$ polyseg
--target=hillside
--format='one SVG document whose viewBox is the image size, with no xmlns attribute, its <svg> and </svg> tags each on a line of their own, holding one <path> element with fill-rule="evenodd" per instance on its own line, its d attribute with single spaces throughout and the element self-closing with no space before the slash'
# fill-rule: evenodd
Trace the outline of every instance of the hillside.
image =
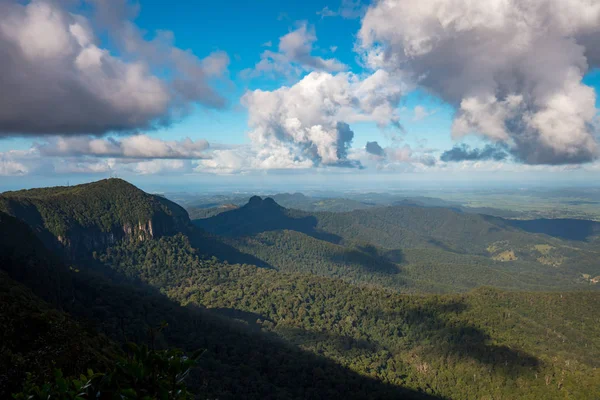
<svg viewBox="0 0 600 400">
<path fill-rule="evenodd" d="M 524 399 L 593 398 L 593 393 L 598 393 L 598 353 L 600 349 L 597 311 L 599 293 L 560 294 L 534 293 L 507 293 L 485 288 L 462 296 L 403 296 L 379 290 L 362 289 L 333 280 L 287 275 L 264 270 L 236 271 L 232 269 L 223 280 L 224 271 L 214 272 L 213 279 L 198 280 L 195 290 L 174 288 L 170 293 L 175 297 L 184 294 L 183 300 L 213 308 L 234 315 L 261 330 L 275 333 L 302 348 L 325 356 L 360 373 L 387 382 L 413 388 L 426 388 L 427 392 L 442 398 L 520 398 Z"/>
<path fill-rule="evenodd" d="M 0 368 L 0 392 L 15 390 L 27 371 L 41 380 L 66 361 L 65 373 L 85 372 L 86 368 L 96 366 L 105 350 L 110 349 L 109 342 L 96 340 L 96 335 L 80 328 L 80 324 L 94 329 L 118 342 L 129 341 L 152 344 L 163 348 L 172 346 L 190 351 L 206 349 L 198 367 L 193 371 L 188 383 L 194 391 L 210 398 L 232 399 L 242 397 L 251 399 L 276 398 L 301 399 L 309 397 L 325 399 L 340 394 L 351 399 L 362 399 L 372 394 L 380 398 L 400 398 L 428 399 L 428 396 L 362 376 L 323 357 L 306 352 L 271 335 L 259 335 L 233 319 L 194 307 L 183 307 L 144 283 L 143 264 L 135 263 L 136 274 L 123 276 L 117 267 L 105 270 L 79 263 L 68 268 L 45 247 L 27 225 L 10 216 L 0 214 L 0 257 L 0 285 L 3 301 L 0 307 L 0 317 L 5 327 Z M 194 255 L 194 249 L 185 246 L 185 238 L 181 235 L 181 253 L 170 259 L 169 254 L 173 246 L 170 238 L 122 241 L 137 250 L 146 250 L 146 246 L 154 246 L 154 252 L 142 252 L 147 257 L 155 254 L 158 264 L 148 272 L 153 275 L 165 273 L 172 278 L 168 282 L 184 282 L 183 272 L 216 271 L 227 268 L 214 260 L 204 260 Z M 18 326 L 37 326 L 32 337 L 22 337 L 17 341 Z M 185 264 L 187 269 L 167 270 L 168 261 Z M 327 378 L 314 382 L 313 375 L 317 370 Z M 51 303 L 62 311 L 54 311 L 37 296 Z M 167 330 L 155 331 L 162 324 L 166 324 Z M 30 350 L 33 346 L 44 346 L 39 350 Z M 21 367 L 17 370 L 13 369 L 16 361 Z M 71 355 L 79 348 L 82 354 Z M 126 252 L 130 258 L 135 252 Z M 71 316 L 82 323 L 72 321 Z"/>
<path fill-rule="evenodd" d="M 0 270 L 0 321 L 2 325 L 0 332 L 0 398 L 10 398 L 11 394 L 19 390 L 27 372 L 42 380 L 47 380 L 52 377 L 54 369 L 61 369 L 66 375 L 74 375 L 85 371 L 89 368 L 96 369 L 105 367 L 110 364 L 110 360 L 118 350 L 107 338 L 83 327 L 69 315 L 55 309 L 32 293 L 30 289 L 8 277 L 5 271 Z"/>
<path fill-rule="evenodd" d="M 343 213 L 309 213 L 283 208 L 271 199 L 262 199 L 255 197 L 252 202 L 238 209 L 223 213 L 211 218 L 193 221 L 200 228 L 223 237 L 223 241 L 243 253 L 252 255 L 274 268 L 284 271 L 305 272 L 345 279 L 351 282 L 378 283 L 384 286 L 402 290 L 443 292 L 469 289 L 483 285 L 526 290 L 548 290 L 562 288 L 589 287 L 583 276 L 600 274 L 599 266 L 595 261 L 600 254 L 593 244 L 586 242 L 574 242 L 520 229 L 514 221 L 481 215 L 459 213 L 448 209 L 407 206 L 382 207 Z"/>
<path fill-rule="evenodd" d="M 0 210 L 27 222 L 47 245 L 63 248 L 72 256 L 76 254 L 87 254 L 94 250 L 100 250 L 125 238 L 135 238 L 140 240 L 183 232 L 188 229 L 189 220 L 186 210 L 164 198 L 147 194 L 134 186 L 120 179 L 108 179 L 92 183 L 68 187 L 44 188 L 1 193 L 0 198 Z"/>
<path fill-rule="evenodd" d="M 206 350 L 187 382 L 189 387 L 204 398 L 234 399 L 239 398 L 258 399 L 401 398 L 432 399 L 509 398 L 538 399 L 589 398 L 600 391 L 600 320 L 596 309 L 600 301 L 600 292 L 512 292 L 486 287 L 460 294 L 433 295 L 421 293 L 426 284 L 436 291 L 468 290 L 464 284 L 469 275 L 477 287 L 483 278 L 504 283 L 522 273 L 520 263 L 495 261 L 497 269 L 484 265 L 485 255 L 473 256 L 436 248 L 397 250 L 351 240 L 321 228 L 320 216 L 284 209 L 271 200 L 254 198 L 245 206 L 213 217 L 222 219 L 224 232 L 230 235 L 225 242 L 192 229 L 170 235 L 139 238 L 125 236 L 88 258 L 77 255 L 65 266 L 56 252 L 49 250 L 25 222 L 0 213 L 0 277 L 7 291 L 31 291 L 74 322 L 65 327 L 86 326 L 118 343 L 131 341 L 187 351 Z M 75 334 L 73 343 L 56 332 L 57 336 L 38 336 L 62 360 L 74 346 L 85 345 L 90 354 L 101 353 L 95 334 Z M 270 268 L 226 263 L 208 255 L 215 245 L 224 257 L 244 255 L 248 249 L 272 249 L 267 256 L 255 251 L 257 260 L 270 259 Z M 542 290 L 533 280 L 551 267 L 540 264 L 541 270 L 528 271 L 518 282 L 526 289 Z M 419 294 L 406 295 L 391 287 L 386 277 Z M 35 321 L 35 313 L 22 313 L 19 324 Z M 13 311 L 21 307 L 15 297 L 5 298 Z M 14 340 L 6 348 L 23 359 Z M 433 275 L 426 270 L 448 256 Z M 122 200 L 123 213 L 130 214 L 128 201 Z M 52 365 L 40 359 L 40 368 L 50 370 Z M 68 198 L 75 209 L 77 197 Z"/>
<path fill-rule="evenodd" d="M 160 242 L 147 241 L 133 248 L 122 246 L 111 250 L 103 261 L 123 274 L 140 276 L 143 281 L 160 288 L 172 299 L 184 304 L 203 307 L 221 316 L 239 321 L 248 331 L 260 334 L 274 334 L 285 342 L 333 361 L 358 373 L 389 384 L 423 391 L 437 398 L 481 398 L 490 395 L 494 398 L 587 398 L 598 391 L 598 357 L 600 353 L 600 334 L 596 309 L 600 296 L 598 292 L 553 293 L 507 292 L 485 287 L 462 295 L 404 295 L 372 287 L 350 285 L 344 281 L 302 273 L 289 273 L 250 266 L 207 264 L 198 257 L 189 243 L 162 238 Z"/>
</svg>

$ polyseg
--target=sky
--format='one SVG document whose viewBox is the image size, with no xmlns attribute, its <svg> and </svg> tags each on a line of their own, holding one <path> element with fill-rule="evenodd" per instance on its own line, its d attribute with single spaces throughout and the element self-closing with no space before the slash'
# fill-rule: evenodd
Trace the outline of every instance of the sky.
<svg viewBox="0 0 600 400">
<path fill-rule="evenodd" d="M 167 189 L 293 187 L 399 188 L 405 186 L 491 185 L 495 184 L 592 185 L 598 184 L 600 121 L 600 2 L 585 0 L 453 0 L 342 0 L 293 2 L 272 0 L 204 2 L 153 0 L 0 0 L 0 190 L 70 184 L 118 176 L 137 184 Z"/>
</svg>

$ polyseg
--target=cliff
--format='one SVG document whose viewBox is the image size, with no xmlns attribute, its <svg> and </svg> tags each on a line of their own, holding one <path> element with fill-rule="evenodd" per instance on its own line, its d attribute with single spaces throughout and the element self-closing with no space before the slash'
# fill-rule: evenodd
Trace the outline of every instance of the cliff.
<svg viewBox="0 0 600 400">
<path fill-rule="evenodd" d="M 122 240 L 143 240 L 165 236 L 173 235 L 179 232 L 187 233 L 191 226 L 187 212 L 180 206 L 162 197 L 148 194 L 125 181 L 118 179 L 108 179 L 92 183 L 68 187 L 25 190 L 14 192 L 7 192 L 0 195 L 0 210 L 27 223 L 48 247 L 57 247 L 63 249 L 68 256 L 89 255 L 93 251 L 102 250 Z"/>
</svg>

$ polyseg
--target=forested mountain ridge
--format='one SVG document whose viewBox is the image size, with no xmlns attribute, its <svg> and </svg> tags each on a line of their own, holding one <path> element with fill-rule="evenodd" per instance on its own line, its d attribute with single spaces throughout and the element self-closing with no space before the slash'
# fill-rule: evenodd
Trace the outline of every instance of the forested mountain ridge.
<svg viewBox="0 0 600 400">
<path fill-rule="evenodd" d="M 197 221 L 197 225 L 213 233 L 228 236 L 238 236 L 278 229 L 307 230 L 331 234 L 331 242 L 351 241 L 368 242 L 388 249 L 403 248 L 439 248 L 460 253 L 486 254 L 490 243 L 506 240 L 513 240 L 517 242 L 537 240 L 552 241 L 550 237 L 537 237 L 522 229 L 534 225 L 534 221 L 515 221 L 478 214 L 467 214 L 440 207 L 418 207 L 407 205 L 400 205 L 342 212 L 317 212 L 311 213 L 280 207 L 271 197 L 260 202 L 256 195 L 246 206 L 226 212 L 205 220 Z M 535 232 L 541 234 L 545 232 L 541 227 Z M 598 228 L 594 226 L 592 232 L 597 232 Z"/>
<path fill-rule="evenodd" d="M 248 331 L 240 323 L 197 307 L 183 307 L 161 294 L 153 287 L 145 285 L 142 264 L 135 264 L 139 284 L 128 283 L 133 276 L 121 276 L 117 265 L 107 265 L 112 273 L 104 274 L 102 269 L 81 264 L 67 267 L 47 249 L 25 223 L 5 214 L 0 214 L 0 284 L 2 303 L 0 310 L 4 339 L 0 344 L 0 393 L 4 394 L 19 387 L 27 371 L 38 380 L 51 379 L 53 368 L 63 368 L 65 373 L 76 375 L 88 368 L 111 362 L 111 341 L 80 327 L 84 325 L 105 334 L 117 342 L 128 341 L 152 344 L 161 348 L 173 346 L 190 351 L 206 349 L 197 369 L 193 370 L 188 383 L 201 398 L 233 399 L 242 397 L 252 399 L 275 398 L 279 399 L 330 398 L 338 394 L 351 399 L 362 399 L 372 395 L 381 398 L 434 399 L 428 395 L 361 376 L 324 358 L 296 348 L 274 337 L 258 335 L 255 331 Z M 155 246 L 154 254 L 165 258 L 151 270 L 151 274 L 168 273 L 173 280 L 166 281 L 184 283 L 182 272 L 217 271 L 227 267 L 214 260 L 205 260 L 194 255 L 194 250 L 181 243 L 181 257 L 169 258 L 170 237 L 142 241 L 128 240 L 121 241 L 133 247 Z M 173 262 L 186 264 L 188 268 L 178 268 L 175 274 L 168 272 Z M 18 329 L 32 329 L 32 335 L 19 338 Z M 322 374 L 318 381 L 312 377 L 316 370 Z M 53 311 L 44 300 L 63 311 Z M 65 311 L 83 323 L 72 321 Z M 163 330 L 155 330 L 163 324 L 168 327 Z M 79 348 L 81 353 L 71 354 Z"/>
<path fill-rule="evenodd" d="M 506 269 L 491 269 L 461 254 L 436 248 L 414 249 L 391 249 L 351 240 L 321 229 L 317 217 L 278 206 L 274 201 L 256 198 L 241 210 L 253 216 L 236 227 L 230 220 L 232 235 L 253 232 L 245 236 L 230 236 L 225 243 L 185 225 L 188 230 L 169 235 L 145 237 L 124 236 L 100 251 L 74 255 L 65 266 L 59 254 L 47 249 L 25 221 L 0 213 L 0 270 L 0 287 L 21 293 L 26 285 L 35 295 L 72 316 L 74 324 L 95 329 L 117 343 L 126 340 L 188 350 L 207 349 L 187 382 L 200 398 L 236 399 L 379 398 L 469 399 L 473 398 L 592 399 L 599 391 L 600 323 L 596 308 L 600 300 L 598 292 L 508 292 L 488 287 L 460 294 L 434 295 L 428 294 L 408 295 L 399 293 L 405 279 L 415 279 L 406 262 L 422 275 L 443 257 L 450 257 L 436 272 L 455 266 L 444 275 L 430 277 L 432 285 L 448 284 L 449 292 L 459 287 L 451 278 L 463 269 L 462 280 L 475 273 L 488 275 L 490 285 L 497 284 L 508 271 L 524 264 L 494 261 Z M 275 249 L 267 256 L 256 251 L 255 259 L 283 265 L 296 259 L 296 265 L 287 269 L 225 263 L 209 254 L 218 246 L 223 257 L 239 256 L 249 249 Z M 44 316 L 28 306 L 21 315 L 15 313 L 22 295 L 5 297 L 11 308 L 0 308 L 0 319 L 14 328 Z M 96 349 L 95 335 L 77 335 L 71 342 L 64 339 L 65 346 L 49 346 L 62 360 L 77 343 Z M 28 361 L 28 352 L 13 340 L 9 342 L 10 353 Z M 326 278 L 322 272 L 334 264 L 318 264 L 334 257 L 335 267 Z M 390 287 L 384 277 L 397 277 L 400 289 Z M 21 375 L 30 367 L 25 361 L 19 371 Z M 313 263 L 306 249 L 316 250 Z M 433 258 L 418 266 L 413 260 Z M 247 240 L 247 248 L 231 246 Z M 165 330 L 153 330 L 165 321 Z M 40 336 L 40 340 L 53 341 L 52 337 Z"/>
<path fill-rule="evenodd" d="M 206 307 L 217 314 L 240 321 L 249 331 L 275 334 L 287 342 L 328 358 L 359 373 L 393 385 L 421 390 L 438 397 L 458 399 L 483 398 L 499 399 L 510 398 L 576 398 L 589 399 L 600 390 L 597 363 L 600 347 L 599 317 L 595 311 L 600 298 L 598 292 L 551 293 L 506 292 L 491 288 L 482 288 L 465 294 L 437 295 L 403 295 L 379 288 L 351 285 L 343 281 L 307 274 L 290 273 L 241 265 L 213 265 L 203 267 L 202 258 L 185 259 L 186 269 L 180 262 L 194 251 L 189 244 L 176 238 L 163 238 L 160 242 L 146 241 L 135 247 L 123 246 L 113 249 L 104 261 L 125 275 L 138 273 L 143 281 L 160 288 L 172 298 L 184 304 Z M 168 254 L 168 259 L 160 258 L 159 254 Z"/>
<path fill-rule="evenodd" d="M 280 270 L 317 273 L 324 275 L 347 278 L 356 283 L 356 276 L 352 266 L 357 255 L 362 261 L 362 280 L 367 282 L 386 281 L 385 286 L 398 288 L 417 279 L 419 290 L 450 291 L 492 284 L 507 288 L 531 290 L 550 290 L 554 288 L 570 288 L 578 284 L 582 287 L 588 286 L 583 276 L 600 276 L 600 267 L 596 261 L 600 255 L 597 246 L 585 241 L 574 242 L 536 232 L 530 232 L 519 227 L 523 222 L 476 214 L 465 214 L 444 208 L 404 206 L 385 207 L 334 213 L 325 212 L 310 213 L 281 207 L 272 200 L 254 198 L 253 203 L 206 219 L 195 220 L 194 224 L 207 231 L 222 236 L 224 241 L 241 252 L 249 254 Z M 398 265 L 390 268 L 390 263 Z"/>
<path fill-rule="evenodd" d="M 0 193 L 0 210 L 27 222 L 46 244 L 64 248 L 70 255 L 88 253 L 94 250 L 102 250 L 124 238 L 135 238 L 139 240 L 184 232 L 189 229 L 189 220 L 187 212 L 180 206 L 162 197 L 148 194 L 125 181 L 114 178 L 77 186 L 36 189 Z"/>
</svg>

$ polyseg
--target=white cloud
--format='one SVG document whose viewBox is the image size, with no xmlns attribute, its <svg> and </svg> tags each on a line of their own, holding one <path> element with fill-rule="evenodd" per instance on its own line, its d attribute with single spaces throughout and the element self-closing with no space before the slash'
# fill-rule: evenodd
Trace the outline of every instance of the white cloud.
<svg viewBox="0 0 600 400">
<path fill-rule="evenodd" d="M 30 170 L 23 164 L 19 162 L 12 160 L 10 156 L 0 153 L 0 176 L 15 176 L 26 175 Z"/>
<path fill-rule="evenodd" d="M 178 141 L 167 141 L 140 134 L 128 137 L 120 138 L 68 137 L 55 137 L 49 138 L 43 143 L 35 145 L 42 156 L 78 156 L 111 157 L 141 159 L 147 158 L 178 159 L 198 159 L 207 157 L 206 151 L 209 147 L 209 143 L 205 140 L 194 141 L 189 138 Z"/>
<path fill-rule="evenodd" d="M 364 52 L 365 63 L 372 67 L 398 71 L 458 109 L 453 129 L 455 139 L 474 132 L 492 141 L 508 143 L 518 159 L 531 164 L 554 164 L 587 162 L 598 157 L 598 144 L 591 123 L 596 114 L 594 89 L 583 84 L 581 80 L 590 67 L 600 65 L 600 51 L 596 44 L 600 37 L 600 3 L 587 0 L 495 0 L 485 1 L 455 0 L 385 0 L 372 4 L 364 17 L 359 35 L 359 46 Z"/>
<path fill-rule="evenodd" d="M 136 163 L 133 166 L 133 170 L 137 173 L 142 175 L 162 173 L 169 172 L 180 172 L 187 171 L 191 170 L 191 165 L 189 161 L 183 160 L 170 160 L 157 159 L 153 160 L 149 160 Z"/>
<path fill-rule="evenodd" d="M 313 72 L 291 87 L 283 87 L 273 91 L 258 90 L 247 92 L 242 99 L 242 103 L 248 108 L 250 131 L 249 135 L 253 145 L 257 150 L 258 164 L 266 168 L 287 168 L 299 166 L 351 166 L 346 156 L 354 134 L 348 124 L 360 121 L 373 121 L 382 126 L 399 124 L 397 105 L 405 88 L 400 81 L 394 79 L 385 71 L 378 71 L 364 78 L 350 73 L 341 73 L 334 75 L 323 72 Z"/>
<path fill-rule="evenodd" d="M 244 71 L 244 75 L 250 77 L 255 77 L 266 75 L 296 76 L 305 71 L 318 71 L 337 72 L 346 70 L 347 66 L 333 58 L 326 59 L 312 54 L 313 50 L 313 45 L 317 39 L 314 28 L 310 27 L 304 22 L 298 28 L 279 38 L 278 52 L 267 50 L 261 54 L 261 59 L 253 69 Z"/>
<path fill-rule="evenodd" d="M 428 170 L 436 164 L 436 159 L 421 148 L 415 149 L 408 145 L 399 146 L 395 145 L 384 148 L 377 142 L 367 142 L 366 146 L 362 149 L 355 149 L 352 154 L 353 158 L 359 161 L 368 168 L 373 168 L 384 171 L 394 171 L 415 172 L 421 170 Z"/>
<path fill-rule="evenodd" d="M 70 3 L 45 0 L 33 0 L 27 3 L 0 1 L 0 69 L 2 73 L 0 90 L 0 135 L 31 134 L 101 134 L 111 131 L 127 131 L 164 124 L 186 113 L 193 104 L 199 103 L 212 107 L 222 107 L 225 101 L 209 84 L 209 78 L 220 77 L 226 70 L 228 58 L 225 53 L 217 52 L 203 60 L 174 46 L 172 32 L 157 32 L 153 40 L 146 41 L 137 27 L 130 21 L 125 0 L 106 1 L 88 0 L 98 18 L 97 25 L 67 8 Z M 92 26 L 99 25 L 107 30 L 119 48 L 118 57 L 101 47 Z M 152 72 L 153 68 L 162 68 L 166 73 L 159 77 Z"/>
</svg>

